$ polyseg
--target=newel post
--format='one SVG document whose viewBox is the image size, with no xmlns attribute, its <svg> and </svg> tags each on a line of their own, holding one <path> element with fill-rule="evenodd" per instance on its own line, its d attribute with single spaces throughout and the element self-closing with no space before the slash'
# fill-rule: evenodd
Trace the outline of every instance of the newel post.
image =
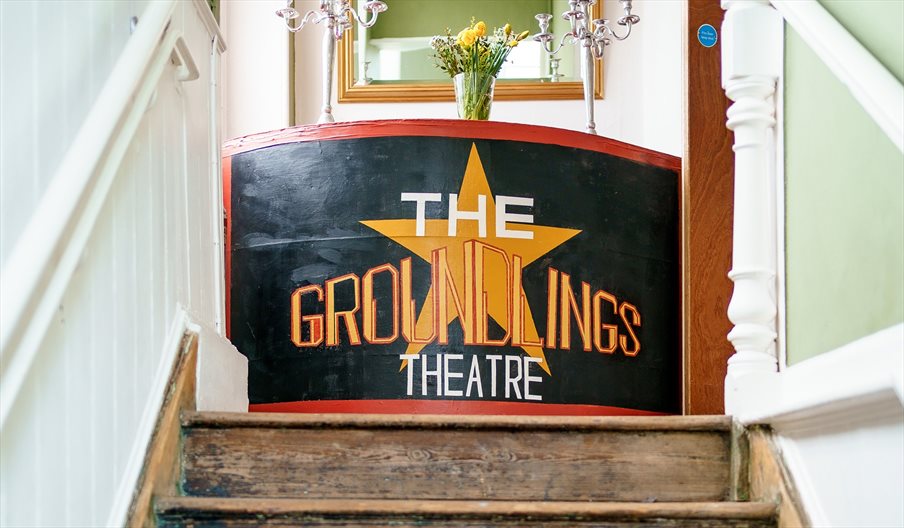
<svg viewBox="0 0 904 528">
<path fill-rule="evenodd" d="M 734 132 L 735 174 L 732 268 L 728 277 L 735 283 L 727 314 L 734 326 L 727 336 L 736 350 L 729 360 L 725 388 L 726 413 L 731 414 L 739 406 L 737 389 L 742 378 L 755 374 L 767 374 L 777 371 L 776 346 L 776 196 L 774 167 L 775 93 L 782 66 L 782 16 L 765 0 L 721 0 L 726 13 L 722 28 L 722 83 L 728 97 L 734 102 L 727 112 L 727 127 Z"/>
</svg>

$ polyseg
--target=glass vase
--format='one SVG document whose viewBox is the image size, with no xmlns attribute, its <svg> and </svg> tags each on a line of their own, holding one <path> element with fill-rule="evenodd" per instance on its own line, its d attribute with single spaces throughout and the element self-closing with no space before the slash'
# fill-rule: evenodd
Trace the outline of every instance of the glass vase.
<svg viewBox="0 0 904 528">
<path fill-rule="evenodd" d="M 453 81 L 459 118 L 471 120 L 488 120 L 492 104 L 495 80 L 494 76 L 478 72 L 463 72 L 454 76 Z"/>
</svg>

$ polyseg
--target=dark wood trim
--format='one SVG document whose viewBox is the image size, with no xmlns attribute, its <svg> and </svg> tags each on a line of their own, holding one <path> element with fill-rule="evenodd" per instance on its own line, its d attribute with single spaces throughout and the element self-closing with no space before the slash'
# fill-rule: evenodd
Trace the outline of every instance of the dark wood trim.
<svg viewBox="0 0 904 528">
<path fill-rule="evenodd" d="M 146 454 L 141 474 L 132 500 L 126 525 L 132 528 L 157 526 L 153 503 L 157 497 L 169 497 L 179 495 L 179 481 L 181 477 L 181 454 L 182 450 L 181 419 L 182 412 L 195 410 L 196 366 L 197 362 L 198 336 L 193 333 L 186 333 L 183 337 L 180 354 L 169 380 L 167 394 L 158 417 L 157 423 Z"/>
<path fill-rule="evenodd" d="M 727 276 L 731 265 L 733 178 L 733 158 L 731 133 L 725 126 L 728 101 L 721 86 L 721 38 L 713 48 L 706 48 L 697 41 L 697 29 L 706 22 L 719 30 L 724 13 L 716 0 L 688 0 L 687 7 L 686 49 L 687 62 L 686 118 L 686 147 L 683 168 L 684 278 L 685 414 L 720 414 L 724 412 L 724 378 L 732 348 L 726 337 L 732 326 L 727 317 L 727 309 L 733 286 Z"/>
</svg>

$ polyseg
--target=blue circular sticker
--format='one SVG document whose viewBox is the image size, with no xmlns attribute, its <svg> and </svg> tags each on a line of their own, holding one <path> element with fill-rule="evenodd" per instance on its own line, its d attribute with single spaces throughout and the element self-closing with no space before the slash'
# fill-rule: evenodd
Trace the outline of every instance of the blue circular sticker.
<svg viewBox="0 0 904 528">
<path fill-rule="evenodd" d="M 714 47 L 718 40 L 718 34 L 716 29 L 711 24 L 703 24 L 698 28 L 697 35 L 698 40 L 704 47 L 709 48 Z"/>
</svg>

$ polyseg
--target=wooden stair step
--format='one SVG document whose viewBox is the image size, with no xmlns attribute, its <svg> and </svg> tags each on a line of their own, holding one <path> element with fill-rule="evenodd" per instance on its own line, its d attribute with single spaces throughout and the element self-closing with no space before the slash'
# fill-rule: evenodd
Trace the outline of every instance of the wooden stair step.
<svg viewBox="0 0 904 528">
<path fill-rule="evenodd" d="M 671 416 L 563 416 L 431 415 L 365 414 L 245 413 L 187 411 L 182 414 L 182 427 L 235 428 L 255 427 L 312 429 L 325 428 L 422 429 L 459 429 L 552 430 L 572 431 L 587 430 L 629 431 L 679 431 L 730 432 L 732 423 L 730 416 L 719 415 Z"/>
<path fill-rule="evenodd" d="M 183 416 L 184 440 L 183 489 L 188 496 L 378 499 L 382 498 L 549 501 L 716 501 L 728 499 L 730 488 L 730 417 L 530 417 L 264 414 L 190 413 Z"/>
<path fill-rule="evenodd" d="M 685 527 L 776 527 L 776 506 L 768 503 L 611 503 L 488 501 L 386 500 L 305 500 L 289 499 L 173 497 L 157 499 L 156 508 L 160 528 L 192 526 L 197 528 L 207 526 L 230 527 L 265 526 L 395 526 L 510 526 L 531 527 L 600 526 L 621 527 L 644 526 Z"/>
</svg>

